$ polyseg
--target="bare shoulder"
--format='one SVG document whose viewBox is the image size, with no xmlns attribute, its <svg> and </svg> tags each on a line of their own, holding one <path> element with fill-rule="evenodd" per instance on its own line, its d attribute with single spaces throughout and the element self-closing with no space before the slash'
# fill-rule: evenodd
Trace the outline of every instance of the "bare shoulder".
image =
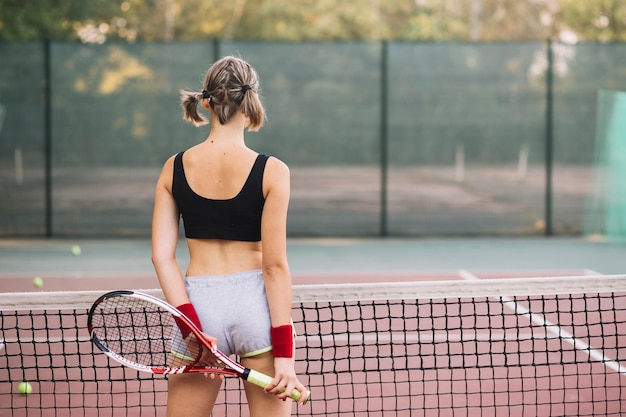
<svg viewBox="0 0 626 417">
<path fill-rule="evenodd" d="M 164 186 L 169 189 L 171 186 L 174 168 L 174 161 L 176 157 L 176 154 L 168 158 L 163 165 L 159 179 L 158 183 L 162 186 Z"/>
<path fill-rule="evenodd" d="M 289 168 L 286 163 L 285 163 L 279 159 L 274 156 L 270 156 L 267 160 L 267 164 L 266 167 L 270 169 L 275 170 L 278 172 L 288 173 L 289 172 Z"/>
<path fill-rule="evenodd" d="M 267 161 L 266 166 L 266 174 L 271 177 L 276 178 L 285 177 L 283 176 L 289 177 L 290 172 L 288 165 L 276 157 L 270 156 Z"/>
<path fill-rule="evenodd" d="M 265 169 L 263 184 L 265 196 L 272 189 L 276 188 L 285 189 L 289 189 L 290 177 L 290 173 L 288 165 L 279 159 L 273 156 L 268 158 Z"/>
<path fill-rule="evenodd" d="M 164 174 L 173 173 L 174 161 L 176 157 L 177 154 L 171 156 L 167 159 L 163 165 L 162 170 L 162 174 Z"/>
</svg>

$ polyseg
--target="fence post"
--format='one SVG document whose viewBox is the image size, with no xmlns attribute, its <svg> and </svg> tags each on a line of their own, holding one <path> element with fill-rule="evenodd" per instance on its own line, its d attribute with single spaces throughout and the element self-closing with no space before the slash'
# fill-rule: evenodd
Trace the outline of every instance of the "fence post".
<svg viewBox="0 0 626 417">
<path fill-rule="evenodd" d="M 53 230 L 52 221 L 53 217 L 52 182 L 52 141 L 51 120 L 52 116 L 51 101 L 51 41 L 47 38 L 44 42 L 44 68 L 43 91 L 44 119 L 44 131 L 45 187 L 45 235 L 49 238 L 53 236 Z"/>
<path fill-rule="evenodd" d="M 380 158 L 381 180 L 381 189 L 380 202 L 381 206 L 380 219 L 380 233 L 382 237 L 388 236 L 388 209 L 387 205 L 388 181 L 388 93 L 388 45 L 387 41 L 381 41 L 380 72 L 380 86 L 381 102 L 380 127 Z"/>
<path fill-rule="evenodd" d="M 545 231 L 545 235 L 549 236 L 553 234 L 552 215 L 552 180 L 553 158 L 553 80 L 553 42 L 548 38 L 546 51 L 547 57 L 546 82 L 546 111 L 545 142 Z"/>
</svg>

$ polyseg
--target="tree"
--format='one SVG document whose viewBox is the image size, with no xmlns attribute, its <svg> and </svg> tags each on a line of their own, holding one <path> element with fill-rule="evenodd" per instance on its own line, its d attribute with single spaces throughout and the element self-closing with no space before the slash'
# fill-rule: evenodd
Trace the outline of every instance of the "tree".
<svg viewBox="0 0 626 417">
<path fill-rule="evenodd" d="M 111 20 L 119 12 L 119 2 L 108 0 L 91 0 L 86 2 L 69 0 L 1 0 L 0 5 L 0 40 L 24 41 L 31 40 L 52 39 L 65 40 L 78 38 L 77 31 L 88 22 L 102 22 Z"/>
<path fill-rule="evenodd" d="M 623 0 L 596 0 L 592 1 L 570 0 L 562 0 L 562 8 L 559 14 L 559 20 L 561 24 L 571 29 L 581 40 L 606 42 L 615 41 L 626 41 L 626 2 Z"/>
<path fill-rule="evenodd" d="M 143 41 L 201 40 L 209 38 L 244 40 L 284 40 L 293 41 L 316 40 L 469 40 L 473 41 L 567 39 L 593 41 L 609 41 L 626 40 L 626 2 L 622 0 L 355 0 L 348 1 L 328 0 L 101 0 L 3 0 L 0 4 L 0 40 L 80 39 L 85 42 L 102 42 L 106 40 Z"/>
</svg>

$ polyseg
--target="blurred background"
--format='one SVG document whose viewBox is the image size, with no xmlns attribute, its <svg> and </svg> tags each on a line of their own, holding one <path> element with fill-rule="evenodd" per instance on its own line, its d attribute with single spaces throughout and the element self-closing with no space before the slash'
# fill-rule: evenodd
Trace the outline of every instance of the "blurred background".
<svg viewBox="0 0 626 417">
<path fill-rule="evenodd" d="M 179 99 L 180 88 L 199 90 L 206 68 L 221 55 L 236 54 L 249 61 L 259 72 L 268 118 L 265 128 L 246 137 L 254 150 L 279 157 L 292 167 L 292 193 L 288 229 L 290 237 L 584 236 L 599 240 L 622 241 L 626 234 L 626 14 L 624 0 L 295 0 L 94 0 L 86 2 L 68 0 L 0 1 L 0 237 L 149 237 L 154 185 L 165 159 L 205 138 L 210 127 L 196 128 L 182 120 Z"/>
</svg>

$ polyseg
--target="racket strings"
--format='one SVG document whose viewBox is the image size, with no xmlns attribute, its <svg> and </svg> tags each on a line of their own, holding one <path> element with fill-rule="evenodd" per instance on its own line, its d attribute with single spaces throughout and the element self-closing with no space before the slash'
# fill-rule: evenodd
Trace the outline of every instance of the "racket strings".
<svg viewBox="0 0 626 417">
<path fill-rule="evenodd" d="M 189 356 L 185 362 L 171 353 L 172 351 L 186 351 L 189 355 L 194 356 L 188 348 L 184 350 L 179 341 L 173 336 L 175 323 L 172 317 L 171 313 L 151 303 L 139 299 L 123 297 L 115 297 L 103 301 L 99 306 L 92 319 L 93 331 L 103 345 L 125 359 L 144 366 L 163 368 L 182 366 L 189 363 Z M 173 348 L 172 343 L 173 339 L 178 346 Z"/>
</svg>

